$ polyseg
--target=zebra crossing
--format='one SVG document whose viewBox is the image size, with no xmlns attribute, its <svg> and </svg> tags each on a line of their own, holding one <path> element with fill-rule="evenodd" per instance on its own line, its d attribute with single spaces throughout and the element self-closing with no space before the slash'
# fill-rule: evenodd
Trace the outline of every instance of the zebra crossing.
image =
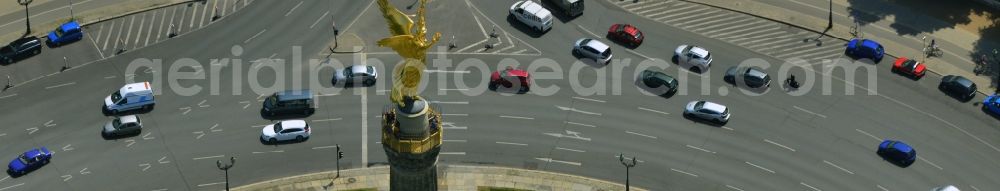
<svg viewBox="0 0 1000 191">
<path fill-rule="evenodd" d="M 785 60 L 792 59 L 801 59 L 813 64 L 820 63 L 824 60 L 837 58 L 843 55 L 843 48 L 837 45 L 844 42 L 836 39 L 826 38 L 820 39 L 822 46 L 813 40 L 804 40 L 818 37 L 818 33 L 797 28 L 769 20 L 745 14 L 689 2 L 674 0 L 653 0 L 635 1 L 605 0 L 611 4 L 636 15 L 675 27 L 740 46 L 762 54 Z"/>
<path fill-rule="evenodd" d="M 190 2 L 128 15 L 87 25 L 84 29 L 103 58 L 112 57 L 130 50 L 139 49 L 206 26 L 225 15 L 238 11 L 250 4 L 253 0 L 209 0 L 200 2 Z"/>
</svg>

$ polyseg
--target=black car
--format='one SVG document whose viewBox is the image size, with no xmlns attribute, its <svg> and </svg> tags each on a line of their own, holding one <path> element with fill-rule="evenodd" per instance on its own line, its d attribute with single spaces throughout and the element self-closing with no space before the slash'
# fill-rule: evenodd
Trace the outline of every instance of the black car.
<svg viewBox="0 0 1000 191">
<path fill-rule="evenodd" d="M 736 78 L 742 78 L 744 84 L 751 88 L 769 87 L 771 80 L 768 74 L 756 68 L 750 67 L 742 67 L 734 66 L 727 69 L 723 80 L 734 85 L 737 84 Z"/>
<path fill-rule="evenodd" d="M 666 91 L 663 92 L 663 94 L 668 94 L 676 91 L 678 86 L 678 81 L 674 78 L 661 72 L 648 70 L 645 70 L 640 74 L 643 84 L 650 88 L 666 88 Z"/>
<path fill-rule="evenodd" d="M 266 98 L 263 104 L 262 112 L 269 116 L 275 116 L 281 114 L 292 114 L 311 115 L 316 110 L 313 106 L 313 93 L 309 90 L 285 90 L 287 91 L 278 92 Z"/>
<path fill-rule="evenodd" d="M 41 53 L 41 41 L 36 37 L 31 36 L 23 38 L 19 39 L 12 42 L 8 45 L 0 48 L 0 61 L 6 64 L 10 64 L 16 61 L 24 59 Z"/>
<path fill-rule="evenodd" d="M 941 90 L 947 94 L 954 96 L 963 100 L 970 100 L 974 97 L 977 90 L 976 84 L 970 80 L 962 76 L 950 75 L 943 77 L 938 87 Z"/>
</svg>

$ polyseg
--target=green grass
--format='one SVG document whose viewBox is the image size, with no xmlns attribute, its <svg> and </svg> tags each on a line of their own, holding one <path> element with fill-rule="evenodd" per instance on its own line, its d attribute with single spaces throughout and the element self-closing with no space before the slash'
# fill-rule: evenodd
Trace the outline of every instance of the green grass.
<svg viewBox="0 0 1000 191">
<path fill-rule="evenodd" d="M 510 188 L 498 187 L 482 186 L 478 186 L 477 189 L 477 191 L 531 191 L 533 190 L 519 189 Z"/>
</svg>

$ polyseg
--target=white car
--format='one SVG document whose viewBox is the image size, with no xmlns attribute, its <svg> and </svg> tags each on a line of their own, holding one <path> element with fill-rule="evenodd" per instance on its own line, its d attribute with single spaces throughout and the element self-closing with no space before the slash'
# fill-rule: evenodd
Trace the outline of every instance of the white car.
<svg viewBox="0 0 1000 191">
<path fill-rule="evenodd" d="M 539 4 L 533 1 L 517 1 L 509 8 L 509 14 L 529 27 L 540 33 L 551 29 L 552 25 L 552 20 L 553 18 L 551 12 Z"/>
<path fill-rule="evenodd" d="M 586 38 L 581 38 L 574 43 L 573 49 L 573 53 L 577 55 L 592 59 L 596 62 L 602 63 L 606 65 L 611 61 L 612 55 L 610 48 L 607 44 L 594 39 Z"/>
<path fill-rule="evenodd" d="M 731 115 L 727 107 L 723 105 L 711 102 L 705 101 L 692 101 L 687 104 L 683 113 L 687 117 L 694 117 L 715 122 L 716 123 L 723 124 L 727 123 Z"/>
<path fill-rule="evenodd" d="M 357 65 L 349 66 L 343 69 L 337 69 L 334 74 L 334 78 L 332 81 L 333 86 L 339 84 L 337 83 L 341 83 L 347 86 L 352 86 L 360 83 L 361 85 L 366 86 L 371 86 L 375 84 L 378 76 L 377 72 L 375 68 L 371 66 Z"/>
<path fill-rule="evenodd" d="M 276 143 L 279 141 L 295 140 L 301 142 L 309 138 L 311 134 L 310 126 L 306 122 L 302 120 L 286 120 L 270 125 L 268 125 L 262 129 L 261 140 L 264 140 L 272 144 Z"/>
<path fill-rule="evenodd" d="M 704 71 L 707 71 L 712 61 L 713 60 L 709 51 L 701 47 L 690 45 L 681 45 L 676 48 L 674 57 L 679 65 L 686 67 L 692 71 L 696 73 L 700 73 Z"/>
</svg>

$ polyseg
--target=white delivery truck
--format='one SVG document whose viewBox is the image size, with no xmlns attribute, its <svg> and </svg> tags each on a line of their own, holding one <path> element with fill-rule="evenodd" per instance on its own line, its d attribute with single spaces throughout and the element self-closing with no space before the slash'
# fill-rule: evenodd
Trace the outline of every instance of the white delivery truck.
<svg viewBox="0 0 1000 191">
<path fill-rule="evenodd" d="M 141 82 L 137 83 L 127 84 L 117 91 L 108 96 L 104 100 L 104 110 L 109 113 L 113 114 L 117 114 L 124 111 L 134 110 L 136 109 L 151 110 L 155 103 L 154 101 L 153 92 L 149 82 Z"/>
</svg>

